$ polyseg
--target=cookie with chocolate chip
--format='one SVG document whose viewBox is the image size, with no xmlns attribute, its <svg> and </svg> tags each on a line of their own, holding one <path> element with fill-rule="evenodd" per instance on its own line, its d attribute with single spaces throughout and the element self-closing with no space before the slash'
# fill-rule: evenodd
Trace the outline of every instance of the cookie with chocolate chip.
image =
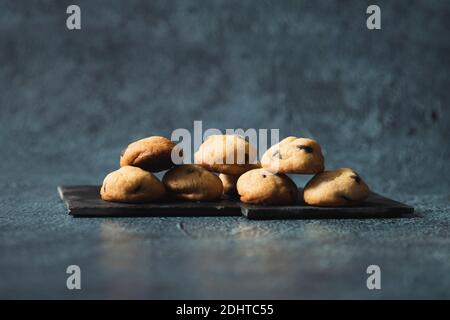
<svg viewBox="0 0 450 320">
<path fill-rule="evenodd" d="M 151 202 L 164 196 L 165 192 L 165 189 L 162 183 L 151 173 L 143 170 L 137 167 L 125 166 L 117 170 L 108 174 L 104 180 L 100 192 L 101 198 L 106 201 L 133 203 Z"/>
<path fill-rule="evenodd" d="M 325 171 L 314 176 L 306 185 L 304 189 L 304 200 L 306 204 L 317 206 L 351 206 L 363 202 L 369 195 L 369 188 L 356 171 L 348 168 L 343 168 L 331 171 Z"/>
<path fill-rule="evenodd" d="M 240 196 L 240 200 L 245 203 L 268 205 L 290 205 L 296 202 L 298 194 L 298 190 L 295 184 L 287 175 L 281 174 L 276 174 L 264 169 L 255 169 L 247 172 L 240 176 L 237 182 L 237 190 Z"/>
<path fill-rule="evenodd" d="M 166 172 L 162 180 L 169 194 L 176 199 L 192 201 L 213 201 L 217 200 L 221 197 L 223 190 L 222 182 L 215 174 L 195 165 L 189 164 L 185 164 L 183 165 L 177 166 Z"/>
<path fill-rule="evenodd" d="M 268 149 L 264 154 L 261 160 L 261 166 L 266 169 L 273 172 L 282 173 L 314 174 L 324 171 L 324 157 L 323 157 L 320 145 L 314 140 L 305 138 L 287 137 L 277 144 Z"/>
<path fill-rule="evenodd" d="M 146 138 L 131 143 L 127 148 L 123 150 L 120 159 L 120 166 L 135 166 L 151 172 L 157 172 L 171 168 L 174 164 L 171 157 L 172 151 L 176 146 L 176 144 L 167 138 L 159 136 L 154 136 Z"/>
<path fill-rule="evenodd" d="M 195 163 L 200 166 L 210 171 L 234 175 L 239 175 L 251 169 L 259 167 L 259 163 L 257 161 L 257 154 L 256 150 L 249 142 L 239 135 L 210 135 L 203 143 L 195 154 Z"/>
</svg>

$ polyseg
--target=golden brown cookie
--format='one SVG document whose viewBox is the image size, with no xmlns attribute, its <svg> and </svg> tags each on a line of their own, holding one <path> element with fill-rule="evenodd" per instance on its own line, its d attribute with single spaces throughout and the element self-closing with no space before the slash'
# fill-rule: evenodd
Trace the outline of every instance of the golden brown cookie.
<svg viewBox="0 0 450 320">
<path fill-rule="evenodd" d="M 221 180 L 214 174 L 198 166 L 190 164 L 186 164 L 177 166 L 166 172 L 162 180 L 168 191 L 175 198 L 183 200 L 198 201 L 211 201 L 218 200 L 222 194 L 223 188 Z"/>
<path fill-rule="evenodd" d="M 307 183 L 304 189 L 304 200 L 306 204 L 317 206 L 347 206 L 357 204 L 365 200 L 369 194 L 369 189 L 365 182 L 361 178 L 354 170 L 347 168 L 342 168 L 336 170 L 323 172 L 316 175 Z"/>
<path fill-rule="evenodd" d="M 195 154 L 195 163 L 200 166 L 208 170 L 233 175 L 239 175 L 249 170 L 259 167 L 257 160 L 257 154 L 255 148 L 248 143 L 243 137 L 236 135 L 210 135 L 203 143 Z"/>
<path fill-rule="evenodd" d="M 324 169 L 324 158 L 322 154 L 320 145 L 314 140 L 305 138 L 287 137 L 277 144 L 268 149 L 264 154 L 261 160 L 261 166 L 264 168 L 273 172 L 287 173 L 312 174 L 322 172 Z"/>
<path fill-rule="evenodd" d="M 230 175 L 221 173 L 219 176 L 220 180 L 222 181 L 223 187 L 223 192 L 224 194 L 233 195 L 237 194 L 237 191 L 236 184 L 239 177 L 238 175 Z"/>
<path fill-rule="evenodd" d="M 172 149 L 177 145 L 169 139 L 159 136 L 153 136 L 151 137 L 145 138 L 132 143 L 125 149 L 122 152 L 120 160 L 120 166 L 132 166 L 139 167 L 147 171 L 156 172 L 171 168 L 174 164 L 171 158 Z"/>
<path fill-rule="evenodd" d="M 137 167 L 125 166 L 107 175 L 104 180 L 100 192 L 102 200 L 108 201 L 136 203 L 143 202 L 149 202 L 161 198 L 165 193 L 165 189 L 162 183 L 151 173 L 143 170 Z"/>
<path fill-rule="evenodd" d="M 268 205 L 288 205 L 293 204 L 297 201 L 298 189 L 294 182 L 287 176 L 283 174 L 275 174 L 264 169 L 255 169 L 247 172 L 240 176 L 237 182 L 237 189 L 240 196 L 240 200 L 245 203 L 261 204 Z"/>
</svg>

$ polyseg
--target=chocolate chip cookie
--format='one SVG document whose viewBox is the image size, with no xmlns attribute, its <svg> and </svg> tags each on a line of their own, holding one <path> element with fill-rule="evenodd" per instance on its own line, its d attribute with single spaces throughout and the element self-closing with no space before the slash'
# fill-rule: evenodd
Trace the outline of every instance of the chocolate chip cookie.
<svg viewBox="0 0 450 320">
<path fill-rule="evenodd" d="M 268 149 L 264 154 L 261 160 L 261 166 L 266 169 L 273 172 L 282 173 L 314 174 L 324 171 L 324 157 L 323 157 L 320 145 L 314 140 L 305 138 L 287 137 L 277 144 Z"/>
<path fill-rule="evenodd" d="M 304 189 L 304 200 L 306 204 L 317 206 L 349 206 L 357 204 L 365 200 L 369 194 L 369 189 L 365 182 L 361 178 L 354 170 L 347 168 L 342 168 L 335 170 L 322 172 L 313 177 L 306 185 Z"/>
<path fill-rule="evenodd" d="M 195 163 L 200 166 L 208 170 L 233 175 L 239 175 L 251 169 L 259 167 L 257 160 L 257 154 L 255 148 L 247 141 L 243 137 L 236 135 L 212 135 L 206 139 L 195 154 Z"/>
<path fill-rule="evenodd" d="M 298 190 L 294 182 L 287 176 L 283 174 L 276 174 L 264 169 L 255 169 L 247 172 L 240 176 L 237 182 L 237 190 L 240 196 L 240 200 L 245 203 L 268 205 L 290 205 L 296 202 L 298 194 Z"/>
<path fill-rule="evenodd" d="M 104 180 L 100 192 L 101 198 L 106 201 L 120 202 L 133 203 L 150 202 L 163 197 L 165 193 L 165 189 L 162 183 L 151 173 L 137 167 L 125 166 L 107 175 Z"/>
<path fill-rule="evenodd" d="M 218 176 L 198 166 L 190 164 L 185 164 L 183 165 L 177 166 L 166 172 L 162 180 L 170 195 L 177 199 L 193 201 L 212 201 L 217 200 L 221 197 L 223 190 L 222 183 Z"/>
<path fill-rule="evenodd" d="M 174 165 L 171 156 L 172 151 L 176 146 L 176 144 L 167 138 L 159 136 L 153 136 L 151 137 L 145 138 L 132 143 L 125 149 L 122 152 L 120 159 L 120 166 L 132 166 L 139 167 L 147 171 L 156 172 L 169 169 Z"/>
</svg>

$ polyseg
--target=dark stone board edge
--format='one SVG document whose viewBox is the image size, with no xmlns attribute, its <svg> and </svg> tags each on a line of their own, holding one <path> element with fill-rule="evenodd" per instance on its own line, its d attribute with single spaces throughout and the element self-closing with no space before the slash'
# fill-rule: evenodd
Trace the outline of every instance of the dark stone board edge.
<svg viewBox="0 0 450 320">
<path fill-rule="evenodd" d="M 244 216 L 249 219 L 256 220 L 291 219 L 346 219 L 391 218 L 414 217 L 414 208 L 410 206 L 371 192 L 370 201 L 365 206 L 349 207 L 319 207 L 307 206 L 302 204 L 294 206 L 260 206 L 225 200 L 221 203 L 211 203 L 163 202 L 136 206 L 132 204 L 110 203 L 102 202 L 103 207 L 96 204 L 86 205 L 82 199 L 78 204 L 78 199 L 72 197 L 79 194 L 79 189 L 93 189 L 97 186 L 58 186 L 57 190 L 66 207 L 69 214 L 75 217 L 178 217 L 187 216 L 191 217 L 212 216 Z M 98 201 L 94 197 L 92 201 Z"/>
<path fill-rule="evenodd" d="M 82 203 L 77 203 L 76 199 L 70 197 L 74 193 L 74 189 L 79 188 L 92 187 L 94 186 L 57 186 L 59 196 L 66 206 L 68 214 L 74 217 L 177 217 L 188 216 L 192 217 L 213 216 L 242 216 L 241 208 L 238 203 L 225 200 L 225 203 L 215 202 L 182 202 L 176 203 L 168 202 L 143 204 L 139 205 L 122 203 L 110 203 L 104 202 L 105 207 L 94 206 L 86 205 Z M 107 214 L 104 213 L 107 207 Z"/>
</svg>

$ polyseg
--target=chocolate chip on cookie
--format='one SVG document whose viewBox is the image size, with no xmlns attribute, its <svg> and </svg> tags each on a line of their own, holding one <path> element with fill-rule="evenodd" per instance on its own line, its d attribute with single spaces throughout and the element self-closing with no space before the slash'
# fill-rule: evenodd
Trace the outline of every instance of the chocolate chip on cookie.
<svg viewBox="0 0 450 320">
<path fill-rule="evenodd" d="M 254 169 L 247 172 L 240 176 L 237 182 L 237 190 L 240 196 L 240 200 L 245 203 L 259 204 L 264 205 L 290 205 L 295 203 L 297 199 L 298 190 L 294 182 L 287 176 L 283 174 L 275 174 L 264 169 Z"/>
<path fill-rule="evenodd" d="M 106 201 L 134 203 L 146 202 L 150 202 L 160 198 L 165 194 L 165 189 L 162 183 L 151 173 L 143 170 L 137 167 L 125 166 L 107 175 L 104 180 L 100 192 L 101 198 Z"/>
<path fill-rule="evenodd" d="M 365 200 L 368 196 L 370 191 L 366 184 L 354 170 L 345 168 L 323 172 L 316 175 L 307 183 L 304 189 L 304 202 L 310 205 L 321 206 L 345 206 L 357 204 Z"/>
<path fill-rule="evenodd" d="M 280 159 L 282 159 L 282 157 L 279 151 L 280 150 L 276 150 L 273 154 L 272 157 Z"/>
<path fill-rule="evenodd" d="M 171 168 L 174 164 L 171 157 L 172 151 L 176 146 L 176 144 L 168 139 L 160 136 L 152 136 L 132 143 L 124 149 L 120 159 L 120 166 L 132 166 L 139 167 L 147 171 L 156 172 Z"/>
<path fill-rule="evenodd" d="M 214 174 L 198 166 L 190 164 L 184 164 L 173 168 L 166 172 L 162 180 L 170 195 L 177 199 L 193 201 L 211 201 L 218 200 L 222 194 L 223 188 L 221 180 Z"/>
<path fill-rule="evenodd" d="M 299 145 L 296 147 L 300 150 L 302 150 L 306 152 L 307 153 L 311 153 L 313 152 L 313 148 L 310 146 L 303 145 Z"/>
<path fill-rule="evenodd" d="M 248 143 L 243 137 L 236 135 L 212 135 L 206 139 L 195 154 L 195 163 L 204 168 L 211 171 L 233 175 L 239 175 L 251 169 L 258 168 L 259 164 L 256 159 L 257 155 L 255 148 Z"/>
<path fill-rule="evenodd" d="M 285 173 L 312 174 L 324 171 L 324 157 L 323 157 L 320 145 L 314 140 L 305 138 L 287 137 L 277 144 L 268 149 L 264 154 L 261 161 L 261 166 L 266 169 L 272 172 Z"/>
</svg>

